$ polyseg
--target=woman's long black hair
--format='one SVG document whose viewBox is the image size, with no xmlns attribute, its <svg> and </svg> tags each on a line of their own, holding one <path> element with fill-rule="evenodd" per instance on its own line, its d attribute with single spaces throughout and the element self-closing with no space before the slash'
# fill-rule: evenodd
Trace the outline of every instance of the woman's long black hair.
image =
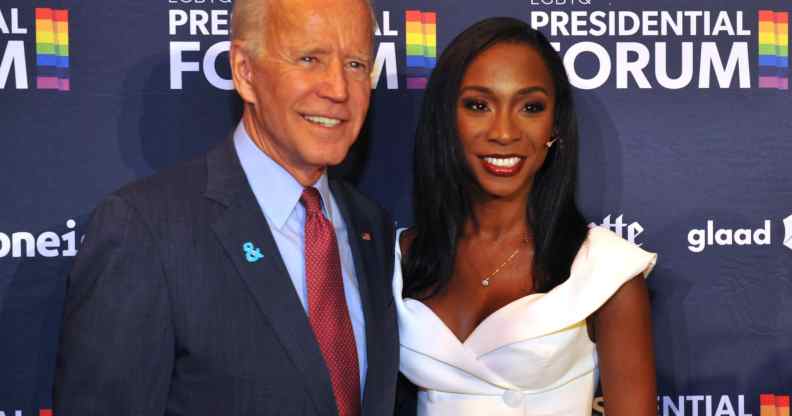
<svg viewBox="0 0 792 416">
<path fill-rule="evenodd" d="M 468 28 L 454 39 L 441 55 L 427 85 L 415 139 L 413 201 L 415 214 L 414 239 L 402 265 L 405 277 L 404 296 L 422 299 L 430 297 L 446 287 L 453 273 L 458 242 L 466 222 L 472 215 L 472 195 L 478 185 L 466 162 L 456 127 L 456 109 L 462 79 L 471 62 L 487 48 L 502 42 L 525 44 L 538 50 L 554 81 L 556 97 L 554 126 L 559 140 L 551 147 L 543 165 L 536 174 L 526 210 L 535 241 L 534 268 L 534 287 L 537 292 L 546 292 L 566 280 L 574 257 L 587 234 L 587 226 L 575 203 L 578 140 L 577 123 L 570 84 L 561 59 L 544 35 L 518 19 L 500 17 L 483 20 Z"/>
</svg>

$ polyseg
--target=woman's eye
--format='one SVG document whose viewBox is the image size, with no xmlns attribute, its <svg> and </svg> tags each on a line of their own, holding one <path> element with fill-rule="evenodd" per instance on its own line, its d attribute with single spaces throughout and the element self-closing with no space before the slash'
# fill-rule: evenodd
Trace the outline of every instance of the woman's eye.
<svg viewBox="0 0 792 416">
<path fill-rule="evenodd" d="M 528 103 L 523 107 L 523 111 L 529 113 L 537 113 L 542 111 L 545 109 L 545 105 L 542 103 Z"/>
<path fill-rule="evenodd" d="M 483 112 L 489 109 L 487 105 L 484 101 L 476 100 L 464 100 L 463 105 L 466 109 L 477 112 Z"/>
</svg>

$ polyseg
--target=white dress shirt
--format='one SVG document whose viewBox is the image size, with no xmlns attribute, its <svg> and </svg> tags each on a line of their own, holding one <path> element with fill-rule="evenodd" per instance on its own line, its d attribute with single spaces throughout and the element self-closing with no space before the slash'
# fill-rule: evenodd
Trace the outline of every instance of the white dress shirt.
<svg viewBox="0 0 792 416">
<path fill-rule="evenodd" d="M 304 309 L 307 313 L 307 291 L 304 252 L 304 230 L 306 215 L 305 209 L 299 200 L 304 188 L 299 182 L 255 145 L 245 129 L 244 124 L 240 121 L 234 133 L 234 145 L 242 167 L 252 190 L 265 217 L 294 287 Z M 352 253 L 349 243 L 347 227 L 329 187 L 326 173 L 313 185 L 319 192 L 322 199 L 324 215 L 332 222 L 338 243 L 345 297 L 354 333 L 360 373 L 360 397 L 363 398 L 367 366 L 365 334 L 365 322 Z"/>
</svg>

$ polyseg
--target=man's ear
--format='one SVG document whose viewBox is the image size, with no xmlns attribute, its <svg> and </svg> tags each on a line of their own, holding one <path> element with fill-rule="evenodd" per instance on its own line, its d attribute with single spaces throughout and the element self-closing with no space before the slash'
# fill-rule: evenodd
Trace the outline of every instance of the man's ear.
<svg viewBox="0 0 792 416">
<path fill-rule="evenodd" d="M 249 103 L 256 104 L 256 98 L 253 87 L 254 71 L 254 61 L 255 57 L 250 54 L 248 50 L 250 48 L 245 48 L 243 41 L 235 40 L 231 42 L 229 53 L 229 60 L 233 81 L 235 88 L 242 100 Z"/>
</svg>

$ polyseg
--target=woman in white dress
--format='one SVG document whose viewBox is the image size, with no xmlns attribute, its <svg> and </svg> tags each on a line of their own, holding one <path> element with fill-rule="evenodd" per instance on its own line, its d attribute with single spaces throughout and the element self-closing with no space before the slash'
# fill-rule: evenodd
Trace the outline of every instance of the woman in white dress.
<svg viewBox="0 0 792 416">
<path fill-rule="evenodd" d="M 478 23 L 455 38 L 441 56 L 427 87 L 415 142 L 414 167 L 415 226 L 398 234 L 393 288 L 400 329 L 400 371 L 416 387 L 418 416 L 519 415 L 545 416 L 590 415 L 597 381 L 601 382 L 607 416 L 656 416 L 656 391 L 649 302 L 644 279 L 654 264 L 655 256 L 601 228 L 588 228 L 575 204 L 578 139 L 571 89 L 561 60 L 543 35 L 515 18 L 491 18 Z"/>
</svg>

